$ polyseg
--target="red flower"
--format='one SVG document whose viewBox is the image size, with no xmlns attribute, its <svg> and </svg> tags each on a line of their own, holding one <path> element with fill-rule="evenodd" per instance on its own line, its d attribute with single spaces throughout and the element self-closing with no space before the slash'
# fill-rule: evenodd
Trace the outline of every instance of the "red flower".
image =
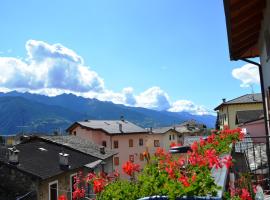
<svg viewBox="0 0 270 200">
<path fill-rule="evenodd" d="M 252 200 L 251 196 L 247 189 L 242 189 L 241 193 L 242 191 L 242 193 L 240 197 L 242 200 Z"/>
<path fill-rule="evenodd" d="M 197 177 L 196 178 L 196 174 L 195 172 L 191 178 L 192 181 L 195 182 Z"/>
<path fill-rule="evenodd" d="M 58 200 L 67 200 L 67 197 L 64 195 L 62 195 L 58 197 Z"/>
<path fill-rule="evenodd" d="M 196 141 L 192 143 L 194 144 L 191 145 L 191 148 L 193 152 L 197 152 L 198 150 L 198 143 Z"/>
<path fill-rule="evenodd" d="M 135 164 L 129 161 L 127 161 L 122 167 L 124 172 L 130 176 L 131 176 L 135 173 L 133 172 L 139 172 L 140 170 L 140 166 L 137 164 Z"/>
<path fill-rule="evenodd" d="M 95 194 L 99 193 L 104 189 L 105 185 L 105 181 L 101 178 L 98 178 L 93 181 L 93 184 L 94 188 L 93 186 L 94 192 Z"/>
<path fill-rule="evenodd" d="M 170 147 L 181 147 L 183 145 L 179 143 L 172 142 L 170 145 Z"/>
<path fill-rule="evenodd" d="M 163 148 L 158 147 L 156 150 L 155 154 L 157 157 L 161 157 L 165 155 L 165 152 Z"/>
<path fill-rule="evenodd" d="M 190 185 L 190 183 L 188 181 L 188 177 L 181 175 L 181 177 L 177 180 L 180 181 L 185 187 L 189 187 Z"/>
<path fill-rule="evenodd" d="M 85 190 L 82 188 L 76 188 L 74 192 L 73 191 L 72 199 L 75 200 L 80 199 L 84 197 L 85 197 Z"/>
</svg>

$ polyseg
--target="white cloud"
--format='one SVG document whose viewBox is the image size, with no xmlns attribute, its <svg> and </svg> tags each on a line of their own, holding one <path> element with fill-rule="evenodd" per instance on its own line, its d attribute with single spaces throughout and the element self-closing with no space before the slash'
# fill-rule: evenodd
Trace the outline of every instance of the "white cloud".
<svg viewBox="0 0 270 200">
<path fill-rule="evenodd" d="M 171 109 L 170 107 L 169 111 L 174 112 L 188 112 L 192 114 L 201 115 L 208 114 L 211 112 L 208 109 L 203 106 L 196 105 L 192 102 L 187 100 L 179 100 L 173 103 L 172 102 Z"/>
<path fill-rule="evenodd" d="M 170 108 L 170 102 L 168 94 L 162 90 L 158 87 L 152 87 L 143 92 L 137 96 L 136 95 L 137 106 L 142 107 L 159 110 L 166 110 Z"/>
<path fill-rule="evenodd" d="M 64 93 L 72 93 L 78 96 L 81 96 L 89 98 L 96 98 L 103 101 L 110 101 L 115 103 L 158 110 L 168 110 L 174 112 L 186 111 L 195 114 L 206 114 L 208 110 L 201 106 L 198 106 L 187 100 L 180 100 L 175 102 L 171 102 L 168 94 L 160 88 L 156 86 L 146 90 L 137 95 L 135 95 L 132 87 L 125 87 L 122 91 L 118 92 L 113 91 L 106 88 L 103 80 L 95 71 L 91 70 L 89 66 L 85 65 L 83 58 L 74 51 L 60 44 L 49 44 L 43 41 L 29 40 L 25 45 L 27 56 L 25 59 L 12 57 L 0 57 L 0 91 L 5 92 L 15 90 L 23 92 L 28 92 L 47 95 L 48 96 L 55 96 Z"/>
<path fill-rule="evenodd" d="M 232 70 L 232 76 L 237 79 L 241 81 L 242 82 L 240 86 L 243 87 L 249 87 L 253 84 L 259 84 L 260 81 L 258 67 L 252 64 L 247 64 L 239 68 L 237 68 Z"/>
<path fill-rule="evenodd" d="M 103 81 L 96 72 L 92 71 L 89 67 L 84 65 L 82 58 L 73 51 L 59 44 L 50 45 L 41 41 L 29 40 L 26 44 L 26 48 L 28 57 L 24 60 L 12 57 L 0 57 L 0 87 L 4 87 L 10 89 L 18 89 L 20 90 L 25 88 L 33 90 L 54 89 L 70 90 L 76 92 L 101 91 L 104 89 L 104 85 Z"/>
</svg>

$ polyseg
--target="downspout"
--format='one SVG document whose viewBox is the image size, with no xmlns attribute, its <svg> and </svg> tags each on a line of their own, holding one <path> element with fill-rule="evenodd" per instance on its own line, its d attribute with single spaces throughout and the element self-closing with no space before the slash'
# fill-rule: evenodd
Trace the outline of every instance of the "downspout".
<svg viewBox="0 0 270 200">
<path fill-rule="evenodd" d="M 261 64 L 258 63 L 245 58 L 242 59 L 242 61 L 258 66 L 259 70 L 260 82 L 262 97 L 263 103 L 264 117 L 266 136 L 267 136 L 266 141 L 266 149 L 268 164 L 268 168 L 270 168 L 270 152 L 269 137 L 268 122 L 267 118 L 268 118 L 266 108 L 265 96 L 264 83 L 263 77 L 262 68 Z"/>
</svg>

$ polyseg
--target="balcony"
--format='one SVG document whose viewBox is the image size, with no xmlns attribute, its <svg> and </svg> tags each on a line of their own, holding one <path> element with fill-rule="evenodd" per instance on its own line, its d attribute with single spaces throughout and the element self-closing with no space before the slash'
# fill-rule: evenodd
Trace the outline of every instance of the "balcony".
<svg viewBox="0 0 270 200">
<path fill-rule="evenodd" d="M 269 136 L 257 137 L 252 137 L 246 136 L 244 140 L 235 144 L 233 148 L 232 157 L 236 160 L 235 164 L 232 169 L 232 173 L 234 173 L 236 179 L 240 177 L 241 174 L 247 174 L 250 178 L 253 185 L 260 185 L 263 189 L 265 195 L 268 196 L 270 191 L 270 184 L 269 169 L 267 157 L 266 146 L 266 142 Z"/>
</svg>

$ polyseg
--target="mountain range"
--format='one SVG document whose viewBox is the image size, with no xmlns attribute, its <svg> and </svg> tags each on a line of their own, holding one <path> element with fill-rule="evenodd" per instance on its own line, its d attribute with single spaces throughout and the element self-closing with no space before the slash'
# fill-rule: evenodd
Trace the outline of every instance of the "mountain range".
<svg viewBox="0 0 270 200">
<path fill-rule="evenodd" d="M 131 107 L 106 101 L 102 101 L 94 99 L 79 97 L 72 94 L 64 94 L 52 97 L 37 94 L 14 92 L 0 93 L 0 135 L 13 134 L 24 132 L 25 133 L 52 133 L 60 130 L 64 131 L 71 124 L 76 121 L 81 121 L 87 119 L 101 119 L 108 120 L 119 119 L 122 115 L 125 119 L 143 127 L 157 127 L 168 126 L 190 120 L 195 120 L 206 125 L 209 128 L 213 128 L 215 123 L 216 117 L 212 115 L 193 115 L 187 112 L 178 112 L 159 111 L 137 107 Z"/>
</svg>

